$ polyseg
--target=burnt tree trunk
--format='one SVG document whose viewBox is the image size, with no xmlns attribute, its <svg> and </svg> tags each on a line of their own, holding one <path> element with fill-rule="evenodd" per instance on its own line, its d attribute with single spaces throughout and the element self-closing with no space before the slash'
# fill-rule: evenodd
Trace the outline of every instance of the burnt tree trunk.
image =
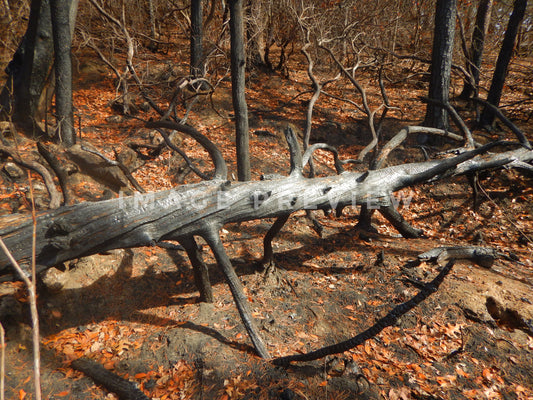
<svg viewBox="0 0 533 400">
<path fill-rule="evenodd" d="M 435 15 L 435 23 L 432 56 L 431 72 L 428 97 L 444 104 L 448 103 L 454 38 L 456 14 L 456 0 L 437 0 Z M 426 113 L 424 125 L 441 129 L 447 129 L 449 125 L 448 114 L 446 110 L 433 104 L 428 103 Z"/>
<path fill-rule="evenodd" d="M 335 209 L 342 206 L 368 204 L 377 207 L 390 207 L 396 203 L 392 193 L 405 187 L 445 177 L 472 173 L 484 169 L 511 166 L 533 160 L 533 151 L 524 148 L 483 157 L 476 157 L 499 143 L 492 143 L 449 159 L 407 164 L 363 172 L 342 171 L 342 162 L 334 151 L 338 175 L 306 179 L 302 171 L 317 148 L 330 148 L 317 145 L 312 146 L 302 155 L 295 135 L 290 128 L 285 131 L 291 155 L 290 175 L 269 180 L 242 182 L 227 181 L 227 168 L 220 152 L 215 146 L 191 127 L 167 121 L 147 123 L 150 128 L 166 128 L 188 133 L 200 142 L 210 154 L 216 167 L 213 180 L 183 186 L 164 191 L 142 194 L 93 203 L 88 202 L 38 213 L 36 217 L 36 267 L 38 272 L 68 260 L 113 249 L 152 245 L 165 240 L 177 240 L 183 244 L 195 269 L 196 282 L 204 299 L 212 299 L 207 272 L 194 241 L 195 236 L 203 237 L 211 248 L 229 285 L 245 326 L 258 353 L 265 358 L 269 356 L 255 326 L 239 281 L 220 240 L 219 232 L 226 223 L 278 217 L 278 221 L 265 240 L 265 258 L 271 258 L 270 241 L 292 212 L 307 209 Z M 26 273 L 30 273 L 31 243 L 33 229 L 32 216 L 10 215 L 0 219 L 0 236 Z M 0 254 L 0 275 L 9 275 L 12 271 L 6 254 Z M 389 149 L 395 145 L 392 140 L 383 149 Z"/>
<path fill-rule="evenodd" d="M 195 78 L 203 77 L 204 73 L 203 46 L 202 42 L 203 36 L 203 30 L 202 21 L 203 13 L 202 0 L 191 0 L 191 27 L 190 48 L 191 76 Z"/>
<path fill-rule="evenodd" d="M 247 181 L 251 179 L 249 148 L 249 136 L 248 113 L 245 95 L 245 72 L 246 66 L 245 55 L 243 5 L 243 0 L 229 0 L 230 12 L 231 59 L 232 100 L 235 115 L 236 137 L 237 167 L 238 179 L 241 181 Z"/>
<path fill-rule="evenodd" d="M 68 260 L 114 249 L 152 245 L 160 241 L 171 240 L 180 240 L 184 237 L 204 236 L 207 231 L 217 231 L 228 223 L 277 217 L 307 209 L 333 209 L 342 206 L 369 204 L 375 207 L 389 206 L 394 203 L 391 194 L 403 188 L 443 176 L 461 175 L 488 168 L 498 168 L 518 161 L 527 162 L 533 159 L 533 151 L 522 148 L 517 150 L 496 154 L 488 158 L 467 160 L 466 154 L 479 154 L 487 149 L 483 147 L 450 159 L 405 164 L 364 172 L 344 172 L 334 176 L 306 178 L 297 167 L 289 176 L 269 180 L 242 182 L 231 182 L 219 177 L 212 180 L 183 186 L 168 190 L 135 195 L 97 202 L 87 202 L 37 213 L 37 266 L 38 272 Z M 0 218 L 0 236 L 27 272 L 31 254 L 32 216 L 14 214 Z M 10 272 L 9 262 L 5 254 L 0 254 L 0 276 Z"/>
<path fill-rule="evenodd" d="M 6 70 L 8 77 L 0 96 L 0 118 L 11 118 L 27 131 L 43 132 L 39 125 L 44 109 L 41 103 L 41 95 L 45 86 L 53 61 L 53 45 L 51 16 L 49 0 L 33 0 L 31 3 L 29 20 L 26 32 L 20 44 Z"/>
<path fill-rule="evenodd" d="M 485 37 L 489 26 L 493 0 L 481 0 L 478 7 L 474 29 L 472 35 L 471 47 L 468 55 L 467 64 L 467 69 L 470 74 L 470 79 L 465 81 L 460 98 L 467 99 L 473 96 L 478 97 L 478 89 Z"/>
<path fill-rule="evenodd" d="M 486 102 L 498 107 L 507 74 L 508 67 L 511 60 L 518 31 L 525 14 L 527 4 L 527 0 L 515 0 L 513 11 L 509 19 L 508 24 L 497 61 Z M 491 126 L 494 120 L 495 114 L 492 108 L 485 106 L 480 118 L 480 126 Z"/>
<path fill-rule="evenodd" d="M 58 140 L 66 147 L 70 147 L 76 143 L 76 138 L 74 126 L 72 90 L 72 73 L 70 12 L 72 5 L 72 0 L 50 0 L 54 50 L 55 56 L 54 60 L 55 82 L 55 105 L 57 125 L 57 132 Z"/>
</svg>

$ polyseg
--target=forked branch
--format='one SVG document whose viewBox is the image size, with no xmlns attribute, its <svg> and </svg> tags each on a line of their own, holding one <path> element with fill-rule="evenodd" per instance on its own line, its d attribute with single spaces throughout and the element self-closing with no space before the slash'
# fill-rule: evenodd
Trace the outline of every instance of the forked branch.
<svg viewBox="0 0 533 400">
<path fill-rule="evenodd" d="M 213 180 L 227 180 L 227 166 L 222 154 L 218 147 L 205 136 L 191 126 L 167 120 L 162 121 L 148 121 L 145 125 L 146 127 L 155 129 L 162 128 L 175 130 L 186 134 L 198 142 L 209 154 L 214 165 L 215 170 Z"/>
</svg>

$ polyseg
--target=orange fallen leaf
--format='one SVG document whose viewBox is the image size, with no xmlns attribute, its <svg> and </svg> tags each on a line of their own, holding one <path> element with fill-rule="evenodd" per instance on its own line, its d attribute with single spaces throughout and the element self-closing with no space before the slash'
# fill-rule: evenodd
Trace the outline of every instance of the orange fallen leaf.
<svg viewBox="0 0 533 400">
<path fill-rule="evenodd" d="M 491 381 L 493 376 L 492 372 L 491 372 L 490 368 L 485 368 L 482 373 L 482 375 L 487 381 Z"/>
<path fill-rule="evenodd" d="M 418 372 L 417 374 L 417 378 L 421 380 L 427 380 L 427 379 L 426 375 L 421 372 Z"/>
<path fill-rule="evenodd" d="M 463 395 L 467 396 L 468 397 L 473 397 L 475 398 L 479 393 L 477 389 L 473 389 L 469 390 L 463 391 Z"/>
<path fill-rule="evenodd" d="M 522 385 L 518 385 L 515 387 L 515 391 L 518 393 L 527 391 L 526 390 L 525 387 L 521 386 Z"/>
</svg>

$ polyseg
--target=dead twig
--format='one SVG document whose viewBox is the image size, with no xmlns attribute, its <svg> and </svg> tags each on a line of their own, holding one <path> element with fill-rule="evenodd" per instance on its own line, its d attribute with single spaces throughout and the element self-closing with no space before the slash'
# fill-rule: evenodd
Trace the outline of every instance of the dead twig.
<svg viewBox="0 0 533 400">
<path fill-rule="evenodd" d="M 521 130 L 511 121 L 503 114 L 499 108 L 491 104 L 486 101 L 476 97 L 472 99 L 472 100 L 481 104 L 489 108 L 515 135 L 523 146 L 530 150 L 533 148 L 530 143 Z"/>
<path fill-rule="evenodd" d="M 61 203 L 61 196 L 56 188 L 51 175 L 49 171 L 41 164 L 35 161 L 30 161 L 24 160 L 17 154 L 15 150 L 8 147 L 9 146 L 0 145 L 0 153 L 3 153 L 9 156 L 18 164 L 25 168 L 30 169 L 40 174 L 43 179 L 48 192 L 50 196 L 50 202 L 49 207 L 52 209 L 58 208 Z"/>
<path fill-rule="evenodd" d="M 35 264 L 36 242 L 36 221 L 33 191 L 31 177 L 29 175 L 30 185 L 30 190 L 32 201 L 32 213 L 33 225 L 32 244 L 31 279 L 26 275 L 5 244 L 0 236 L 0 247 L 8 258 L 14 268 L 21 277 L 27 287 L 30 300 L 30 308 L 32 324 L 33 361 L 34 367 L 34 376 L 35 396 L 36 400 L 41 400 L 42 397 L 41 392 L 40 355 L 40 344 L 39 321 L 37 306 L 36 285 L 36 271 Z"/>
<path fill-rule="evenodd" d="M 448 103 L 443 103 L 437 100 L 425 97 L 420 98 L 423 102 L 433 104 L 437 106 L 445 109 L 449 113 L 451 117 L 454 122 L 463 133 L 468 148 L 475 148 L 475 143 L 472 134 L 470 130 L 454 108 Z"/>
<path fill-rule="evenodd" d="M 81 149 L 87 152 L 97 155 L 110 165 L 118 167 L 124 174 L 137 191 L 141 193 L 146 193 L 146 192 L 132 175 L 128 168 L 122 163 L 118 161 L 112 160 L 106 157 L 106 156 L 99 152 L 81 145 Z"/>
<path fill-rule="evenodd" d="M 68 184 L 68 176 L 67 172 L 61 165 L 59 161 L 53 153 L 41 142 L 37 142 L 37 148 L 40 155 L 45 159 L 52 169 L 58 178 L 59 184 L 61 188 L 63 195 L 63 204 L 61 205 L 66 205 L 70 204 L 72 198 Z"/>
</svg>

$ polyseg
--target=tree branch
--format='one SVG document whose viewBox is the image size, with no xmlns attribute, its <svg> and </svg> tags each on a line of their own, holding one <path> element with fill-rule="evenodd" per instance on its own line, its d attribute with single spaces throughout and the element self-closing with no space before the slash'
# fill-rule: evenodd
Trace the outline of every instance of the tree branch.
<svg viewBox="0 0 533 400">
<path fill-rule="evenodd" d="M 51 209 L 55 209 L 59 207 L 61 203 L 61 194 L 57 190 L 53 181 L 53 179 L 49 171 L 41 164 L 35 161 L 29 161 L 23 160 L 20 156 L 16 154 L 14 150 L 8 147 L 9 146 L 0 145 L 0 153 L 3 153 L 9 156 L 18 164 L 25 168 L 31 169 L 39 174 L 43 179 L 48 192 L 50 196 L 50 201 L 49 206 Z"/>
</svg>

